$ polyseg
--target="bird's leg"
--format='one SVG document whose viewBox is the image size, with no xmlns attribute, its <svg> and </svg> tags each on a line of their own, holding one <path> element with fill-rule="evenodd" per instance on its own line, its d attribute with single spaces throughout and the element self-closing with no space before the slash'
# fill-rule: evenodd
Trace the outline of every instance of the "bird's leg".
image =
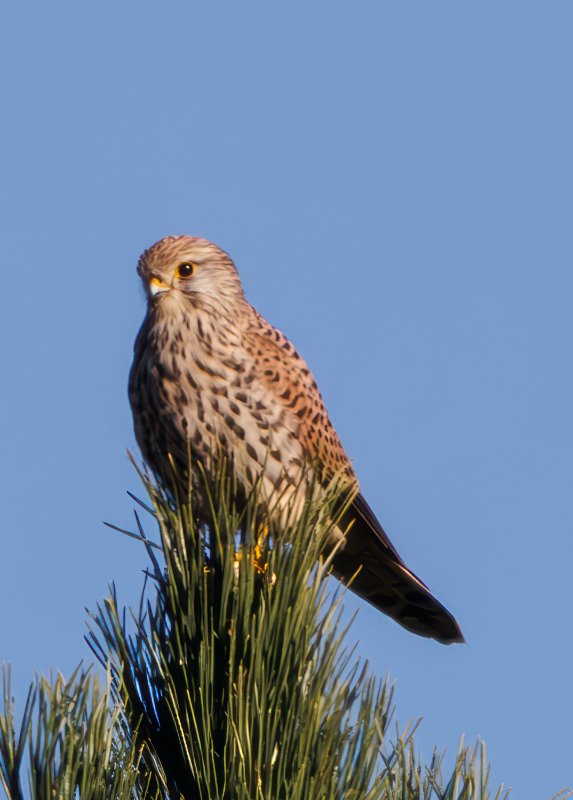
<svg viewBox="0 0 573 800">
<path fill-rule="evenodd" d="M 267 572 L 268 562 L 265 561 L 265 554 L 267 550 L 267 543 L 269 531 L 269 526 L 261 522 L 259 524 L 257 536 L 255 544 L 253 548 L 253 555 L 252 559 L 255 570 L 258 574 L 263 575 Z M 238 579 L 240 561 L 242 560 L 242 550 L 236 550 L 234 564 L 236 578 Z M 273 574 L 271 581 L 273 584 L 277 577 Z"/>
<path fill-rule="evenodd" d="M 269 563 L 264 561 L 264 555 L 267 548 L 267 544 L 269 529 L 268 525 L 260 523 L 259 531 L 254 549 L 254 556 L 253 561 L 256 571 L 260 574 L 264 574 L 266 571 Z"/>
</svg>

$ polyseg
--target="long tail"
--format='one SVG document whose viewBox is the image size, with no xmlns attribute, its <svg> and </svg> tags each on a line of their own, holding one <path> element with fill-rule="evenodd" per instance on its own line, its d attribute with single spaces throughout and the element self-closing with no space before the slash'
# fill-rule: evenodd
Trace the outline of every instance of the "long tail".
<svg viewBox="0 0 573 800">
<path fill-rule="evenodd" d="M 419 635 L 432 638 L 444 644 L 463 643 L 465 639 L 457 622 L 450 612 L 436 599 L 424 583 L 406 567 L 364 498 L 359 494 L 347 513 L 348 521 L 352 520 L 352 525 L 346 536 L 344 546 L 335 557 L 333 564 L 335 574 L 346 582 L 352 579 L 349 589 L 395 620 L 405 628 Z"/>
</svg>

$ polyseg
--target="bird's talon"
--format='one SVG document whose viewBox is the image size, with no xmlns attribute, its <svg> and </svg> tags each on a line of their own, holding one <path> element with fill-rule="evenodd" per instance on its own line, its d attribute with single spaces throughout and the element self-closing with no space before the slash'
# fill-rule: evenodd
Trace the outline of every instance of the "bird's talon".
<svg viewBox="0 0 573 800">
<path fill-rule="evenodd" d="M 255 546 L 254 551 L 253 563 L 256 571 L 260 574 L 263 574 L 267 571 L 268 563 L 264 561 L 264 557 L 263 550 L 260 544 L 258 542 Z"/>
</svg>

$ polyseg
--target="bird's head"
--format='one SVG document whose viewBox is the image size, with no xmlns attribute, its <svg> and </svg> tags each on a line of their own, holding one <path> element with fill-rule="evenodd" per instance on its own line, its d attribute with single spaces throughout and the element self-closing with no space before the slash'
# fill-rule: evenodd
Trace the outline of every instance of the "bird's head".
<svg viewBox="0 0 573 800">
<path fill-rule="evenodd" d="M 196 303 L 231 309 L 234 303 L 243 299 L 244 295 L 240 279 L 234 263 L 228 254 L 213 243 L 205 239 L 189 236 L 169 236 L 160 240 L 144 252 L 139 260 L 137 271 L 143 282 L 148 300 L 152 304 L 168 297 L 180 300 L 187 297 Z"/>
</svg>

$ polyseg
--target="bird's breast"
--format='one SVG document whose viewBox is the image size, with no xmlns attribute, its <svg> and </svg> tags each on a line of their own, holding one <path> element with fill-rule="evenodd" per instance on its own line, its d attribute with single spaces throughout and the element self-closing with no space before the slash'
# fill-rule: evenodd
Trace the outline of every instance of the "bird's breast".
<svg viewBox="0 0 573 800">
<path fill-rule="evenodd" d="M 300 483 L 304 459 L 297 428 L 298 421 L 275 399 L 260 379 L 254 359 L 244 347 L 231 322 L 216 327 L 209 318 L 196 314 L 180 319 L 176 326 L 172 320 L 158 324 L 150 336 L 139 372 L 139 382 L 153 412 L 145 427 L 155 426 L 161 433 L 162 441 L 140 443 L 145 457 L 157 471 L 156 463 L 165 464 L 168 451 L 177 463 L 186 465 L 189 449 L 194 457 L 209 461 L 223 455 L 231 461 L 241 483 L 250 488 L 261 476 L 268 492 Z M 162 450 L 150 457 L 149 452 Z"/>
</svg>

